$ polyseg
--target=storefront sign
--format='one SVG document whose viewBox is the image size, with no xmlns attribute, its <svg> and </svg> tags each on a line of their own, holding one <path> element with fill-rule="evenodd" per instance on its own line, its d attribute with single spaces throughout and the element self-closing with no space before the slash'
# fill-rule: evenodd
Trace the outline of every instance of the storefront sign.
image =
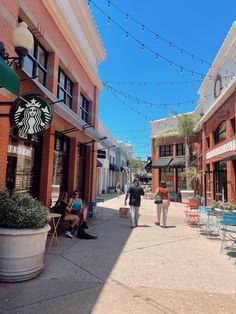
<svg viewBox="0 0 236 314">
<path fill-rule="evenodd" d="M 8 153 L 12 153 L 13 154 L 25 156 L 32 157 L 32 150 L 29 149 L 24 147 L 25 146 L 18 146 L 8 145 Z"/>
<path fill-rule="evenodd" d="M 49 127 L 51 120 L 52 116 L 50 106 L 46 102 L 41 96 L 31 94 L 23 97 L 18 98 L 12 108 L 11 116 L 15 124 L 19 130 L 27 134 L 38 134 L 43 132 Z"/>
<path fill-rule="evenodd" d="M 227 152 L 236 150 L 236 140 L 233 140 L 229 142 L 210 151 L 206 153 L 206 159 L 209 159 L 217 156 Z"/>
</svg>

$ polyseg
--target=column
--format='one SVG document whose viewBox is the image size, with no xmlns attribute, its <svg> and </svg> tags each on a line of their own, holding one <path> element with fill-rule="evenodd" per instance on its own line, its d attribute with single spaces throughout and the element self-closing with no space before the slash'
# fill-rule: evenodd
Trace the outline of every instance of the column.
<svg viewBox="0 0 236 314">
<path fill-rule="evenodd" d="M 76 188 L 77 170 L 78 149 L 76 138 L 71 138 L 70 141 L 69 161 L 68 178 L 68 191 L 69 193 L 73 192 Z"/>
<path fill-rule="evenodd" d="M 55 129 L 52 125 L 44 134 L 43 138 L 42 155 L 41 170 L 40 183 L 40 187 L 39 200 L 48 207 L 50 206 L 51 201 L 52 185 L 53 171 L 54 155 Z"/>
</svg>

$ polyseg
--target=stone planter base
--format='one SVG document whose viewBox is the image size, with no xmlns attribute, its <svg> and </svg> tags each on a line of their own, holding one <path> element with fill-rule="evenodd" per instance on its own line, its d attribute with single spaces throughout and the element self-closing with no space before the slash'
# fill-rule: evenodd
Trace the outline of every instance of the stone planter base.
<svg viewBox="0 0 236 314">
<path fill-rule="evenodd" d="M 18 282 L 28 280 L 33 278 L 37 276 L 41 272 L 43 265 L 43 260 L 48 230 L 49 232 L 51 226 L 47 225 L 43 228 L 39 229 L 20 229 L 0 228 L 0 282 Z"/>
<path fill-rule="evenodd" d="M 190 198 L 192 198 L 194 195 L 194 190 L 184 190 L 180 191 L 181 195 L 181 199 L 182 203 L 188 203 Z"/>
</svg>

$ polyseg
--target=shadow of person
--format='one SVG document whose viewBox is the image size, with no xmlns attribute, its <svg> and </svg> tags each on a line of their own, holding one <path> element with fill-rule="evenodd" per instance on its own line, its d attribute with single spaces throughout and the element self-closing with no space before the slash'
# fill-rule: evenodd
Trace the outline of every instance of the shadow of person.
<svg viewBox="0 0 236 314">
<path fill-rule="evenodd" d="M 137 227 L 152 227 L 149 225 L 144 225 L 146 224 L 142 225 L 138 225 Z"/>
</svg>

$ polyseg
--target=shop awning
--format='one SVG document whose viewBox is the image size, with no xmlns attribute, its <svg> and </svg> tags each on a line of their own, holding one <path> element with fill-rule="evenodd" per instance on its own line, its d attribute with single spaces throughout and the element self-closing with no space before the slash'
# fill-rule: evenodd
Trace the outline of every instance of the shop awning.
<svg viewBox="0 0 236 314">
<path fill-rule="evenodd" d="M 10 91 L 17 96 L 19 96 L 20 86 L 20 79 L 18 75 L 11 69 L 9 65 L 7 65 L 5 61 L 0 57 L 0 86 Z"/>
<path fill-rule="evenodd" d="M 227 161 L 236 160 L 236 155 L 232 155 L 232 156 L 227 157 L 222 160 Z"/>
<path fill-rule="evenodd" d="M 170 162 L 169 166 L 172 167 L 183 167 L 185 166 L 185 162 L 186 160 L 185 156 L 176 156 L 176 158 L 175 156 L 171 162 Z"/>
<path fill-rule="evenodd" d="M 169 166 L 170 162 L 172 161 L 173 157 L 160 157 L 157 161 L 152 164 L 152 168 L 163 168 Z"/>
<path fill-rule="evenodd" d="M 97 162 L 97 167 L 102 167 L 103 165 L 98 159 Z"/>
<path fill-rule="evenodd" d="M 119 171 L 119 168 L 115 165 L 110 163 L 109 168 L 109 170 L 114 171 Z"/>
</svg>

